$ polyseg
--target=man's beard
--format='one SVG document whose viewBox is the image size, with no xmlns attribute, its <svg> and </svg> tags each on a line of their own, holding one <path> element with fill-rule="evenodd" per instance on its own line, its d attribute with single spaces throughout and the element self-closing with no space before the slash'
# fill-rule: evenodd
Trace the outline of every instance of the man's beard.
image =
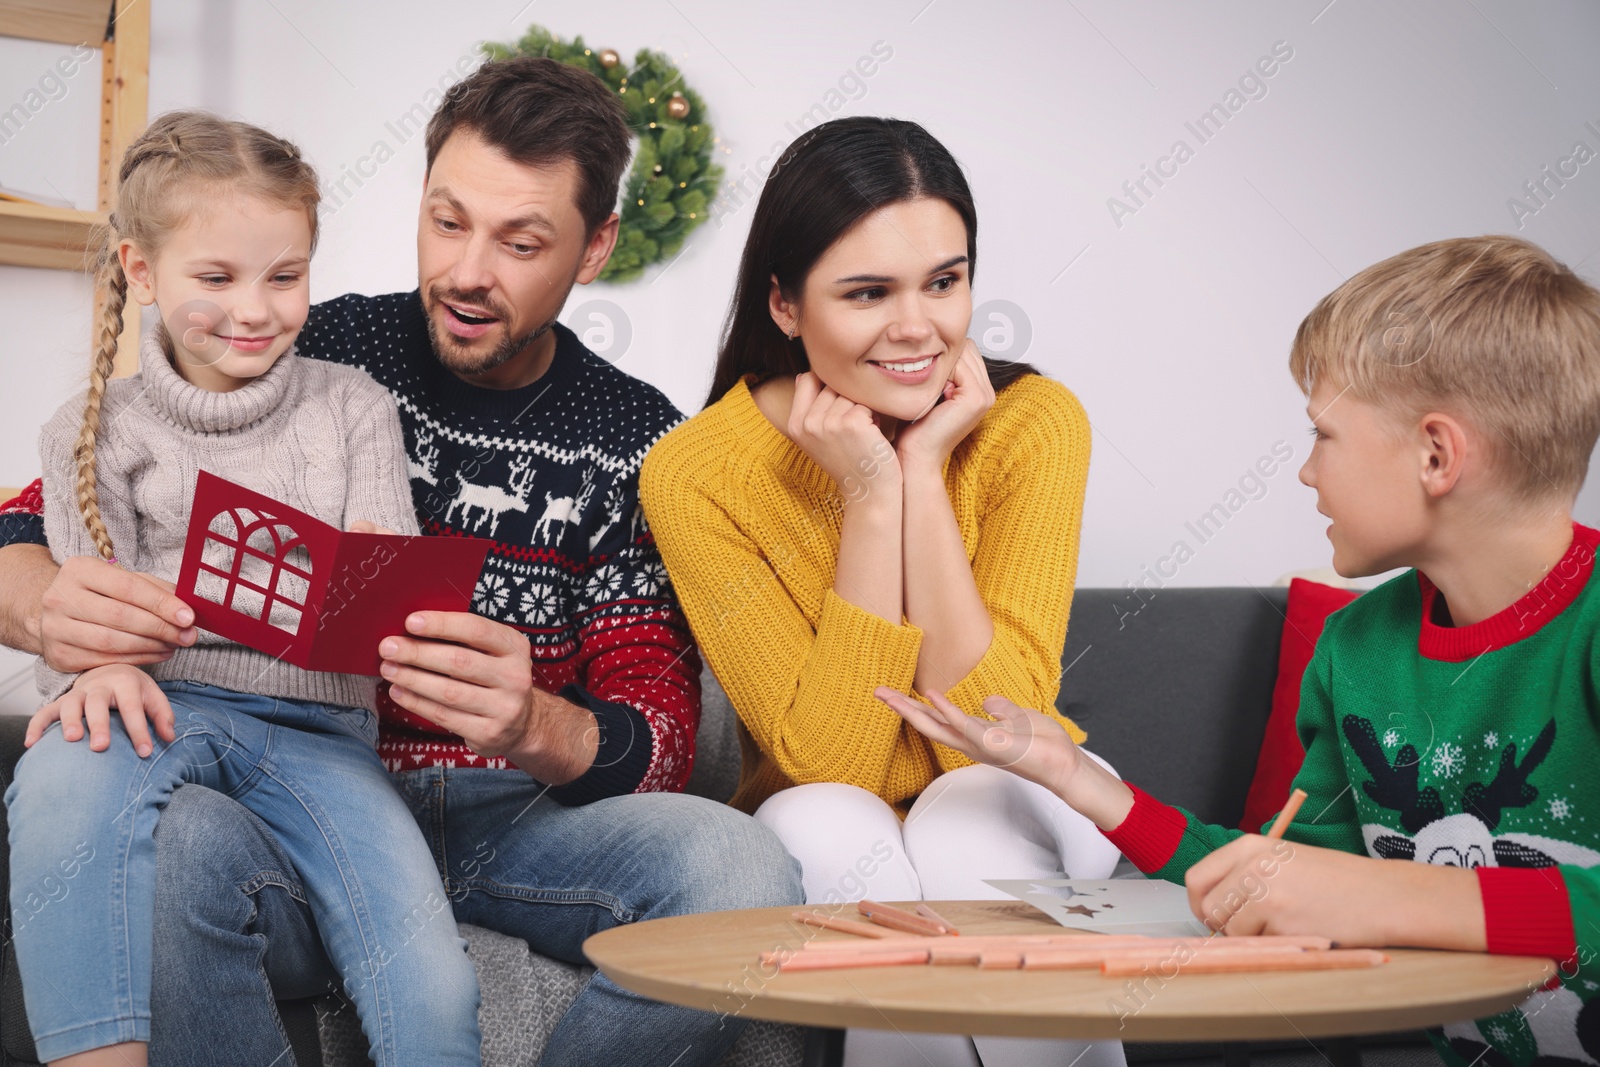
<svg viewBox="0 0 1600 1067">
<path fill-rule="evenodd" d="M 552 318 L 522 336 L 514 337 L 507 332 L 501 342 L 486 355 L 478 356 L 469 353 L 461 340 L 446 331 L 441 331 L 431 313 L 425 316 L 432 346 L 438 359 L 446 368 L 458 373 L 473 375 L 485 374 L 503 366 L 551 329 L 556 320 Z M 443 293 L 434 289 L 430 294 L 430 303 L 447 315 L 452 313 L 442 306 L 445 300 L 483 308 L 499 321 L 503 330 L 509 318 L 498 304 L 487 300 L 471 299 L 454 291 Z"/>
</svg>

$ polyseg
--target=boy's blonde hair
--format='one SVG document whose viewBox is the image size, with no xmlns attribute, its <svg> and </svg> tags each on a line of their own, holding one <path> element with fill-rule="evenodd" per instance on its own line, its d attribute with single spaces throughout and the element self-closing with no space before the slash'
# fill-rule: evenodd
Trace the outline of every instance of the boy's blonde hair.
<svg viewBox="0 0 1600 1067">
<path fill-rule="evenodd" d="M 255 126 L 194 110 L 170 112 L 158 117 L 127 150 L 120 165 L 116 202 L 98 242 L 92 269 L 106 294 L 91 370 L 82 428 L 75 447 L 77 505 L 97 550 L 106 560 L 114 560 L 114 549 L 99 510 L 94 457 L 104 391 L 113 371 L 128 293 L 118 249 L 122 239 L 132 240 L 146 257 L 154 257 L 165 240 L 189 218 L 203 198 L 222 192 L 244 192 L 284 206 L 305 208 L 310 225 L 312 249 L 316 244 L 319 191 L 315 173 L 293 144 Z"/>
<path fill-rule="evenodd" d="M 1409 419 L 1438 408 L 1467 418 L 1487 438 L 1492 463 L 1510 492 L 1523 501 L 1577 496 L 1600 430 L 1600 293 L 1539 247 L 1518 237 L 1492 235 L 1439 241 L 1408 250 L 1365 269 L 1325 296 L 1299 326 L 1290 354 L 1290 373 L 1308 396 L 1318 382 L 1328 382 Z"/>
</svg>

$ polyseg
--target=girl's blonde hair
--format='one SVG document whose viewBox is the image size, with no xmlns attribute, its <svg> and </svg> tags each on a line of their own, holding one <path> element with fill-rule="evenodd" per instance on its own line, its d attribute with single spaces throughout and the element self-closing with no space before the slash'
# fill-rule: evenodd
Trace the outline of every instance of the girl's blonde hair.
<svg viewBox="0 0 1600 1067">
<path fill-rule="evenodd" d="M 306 209 L 313 250 L 316 244 L 319 191 L 314 171 L 293 144 L 256 126 L 220 118 L 204 111 L 171 111 L 157 118 L 127 150 L 120 166 L 115 206 L 101 234 L 93 264 L 96 280 L 105 295 L 81 431 L 75 448 L 77 506 L 101 557 L 114 561 L 114 549 L 99 510 L 95 471 L 95 450 L 104 393 L 114 368 L 128 287 L 119 256 L 120 241 L 131 240 L 146 257 L 154 257 L 165 240 L 188 220 L 200 202 L 222 192 L 253 194 L 275 204 Z"/>
</svg>

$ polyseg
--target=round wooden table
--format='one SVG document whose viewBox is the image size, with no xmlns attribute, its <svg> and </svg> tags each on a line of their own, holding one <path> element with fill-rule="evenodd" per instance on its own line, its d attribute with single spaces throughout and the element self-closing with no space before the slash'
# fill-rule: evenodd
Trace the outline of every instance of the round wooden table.
<svg viewBox="0 0 1600 1067">
<path fill-rule="evenodd" d="M 1183 1042 L 1331 1037 L 1418 1029 L 1496 1014 L 1522 1001 L 1556 974 L 1551 960 L 1438 951 L 1390 950 L 1391 960 L 1379 968 L 1361 970 L 1160 976 L 1133 979 L 1103 977 L 1096 972 L 980 970 L 964 966 L 907 966 L 780 974 L 760 961 L 760 953 L 799 947 L 807 941 L 853 937 L 794 923 L 790 906 L 674 917 L 614 928 L 587 939 L 583 950 L 601 971 L 623 988 L 664 1002 L 731 1015 L 828 1028 L 854 1027 L 971 1034 Z M 1020 901 L 934 902 L 934 907 L 965 934 L 1071 933 Z M 853 916 L 853 909 L 817 909 Z"/>
</svg>

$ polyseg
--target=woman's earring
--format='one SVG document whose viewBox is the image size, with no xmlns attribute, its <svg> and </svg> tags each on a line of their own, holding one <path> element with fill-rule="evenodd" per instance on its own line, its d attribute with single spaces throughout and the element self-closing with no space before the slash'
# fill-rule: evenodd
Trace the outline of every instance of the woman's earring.
<svg viewBox="0 0 1600 1067">
<path fill-rule="evenodd" d="M 797 324 L 791 324 L 786 332 L 789 340 L 793 341 L 797 335 Z"/>
</svg>

